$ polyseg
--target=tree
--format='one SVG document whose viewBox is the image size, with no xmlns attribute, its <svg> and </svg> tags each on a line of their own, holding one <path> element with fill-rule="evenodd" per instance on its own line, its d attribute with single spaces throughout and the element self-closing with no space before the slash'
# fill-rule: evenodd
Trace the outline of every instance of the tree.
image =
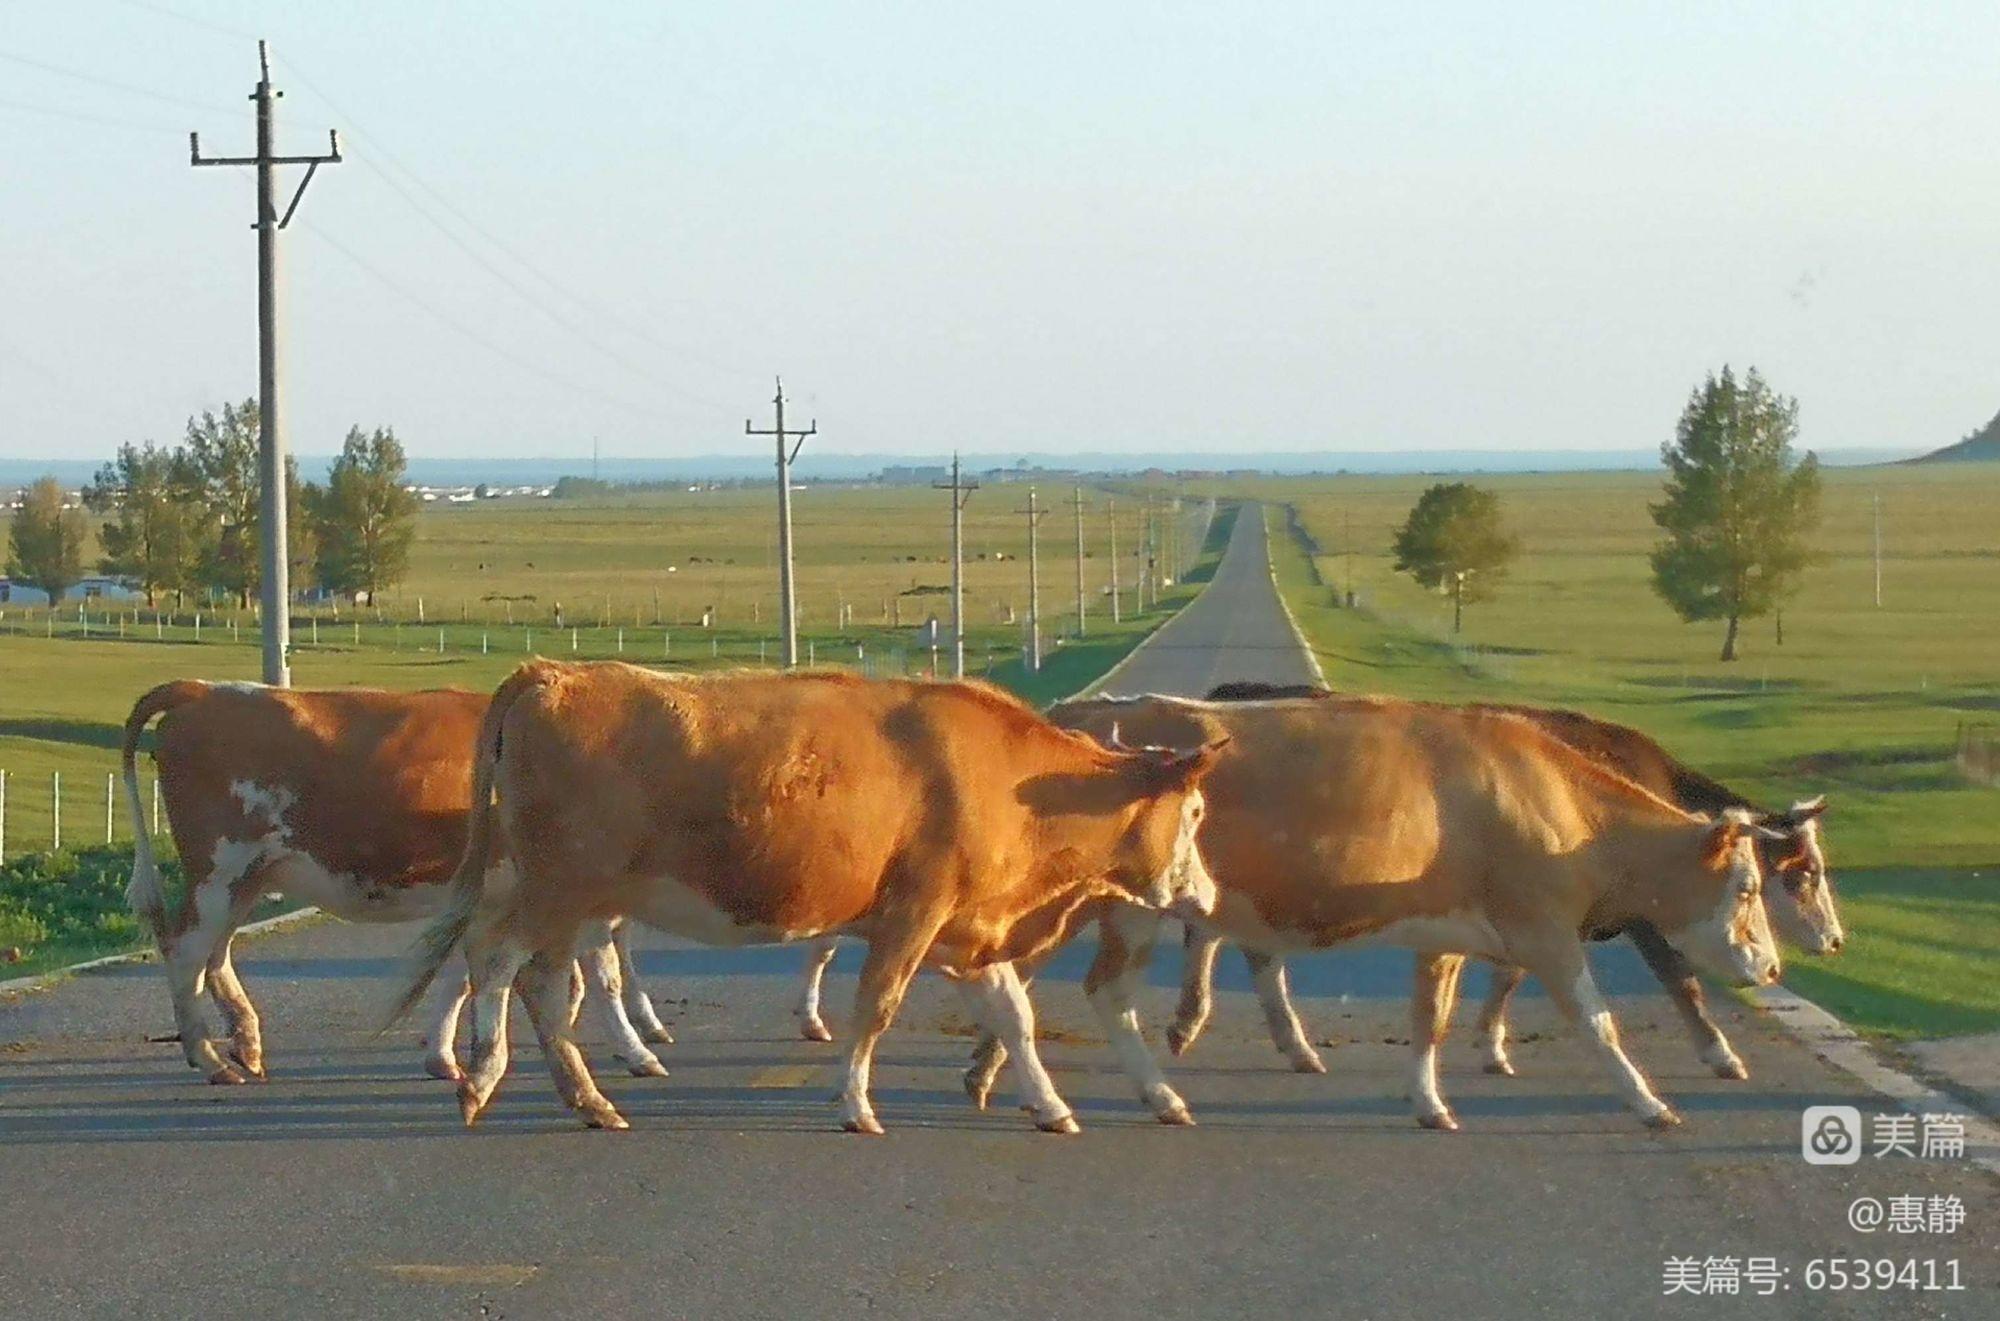
<svg viewBox="0 0 2000 1321">
<path fill-rule="evenodd" d="M 1519 539 L 1505 528 L 1497 494 L 1465 483 L 1434 483 L 1422 494 L 1394 538 L 1395 570 L 1408 573 L 1425 588 L 1449 592 L 1453 600 L 1453 633 L 1461 630 L 1463 605 L 1490 598 L 1519 550 Z"/>
<path fill-rule="evenodd" d="M 317 577 L 328 590 L 352 594 L 366 592 L 370 597 L 401 579 L 407 572 L 419 501 L 403 484 L 406 465 L 404 450 L 391 429 L 379 429 L 365 435 L 358 426 L 351 428 L 324 488 L 311 488 L 312 523 L 318 540 Z"/>
<path fill-rule="evenodd" d="M 1808 542 L 1820 519 L 1820 473 L 1813 453 L 1795 461 L 1792 448 L 1797 432 L 1797 400 L 1776 395 L 1753 368 L 1738 382 L 1727 365 L 1691 394 L 1672 440 L 1661 447 L 1668 473 L 1664 500 L 1649 507 L 1654 521 L 1667 535 L 1651 554 L 1653 588 L 1684 621 L 1727 620 L 1720 659 L 1735 660 L 1740 620 L 1770 613 L 1798 590 L 1805 569 L 1818 559 Z"/>
<path fill-rule="evenodd" d="M 90 529 L 82 509 L 66 506 L 65 492 L 53 476 L 44 476 L 28 489 L 20 509 L 15 513 L 10 526 L 7 573 L 45 591 L 52 607 L 83 577 L 83 553 Z"/>
<path fill-rule="evenodd" d="M 260 409 L 254 398 L 237 405 L 225 404 L 219 417 L 210 411 L 188 421 L 186 460 L 181 466 L 182 498 L 200 512 L 195 578 L 201 585 L 236 596 L 244 608 L 260 583 L 259 470 Z"/>
<path fill-rule="evenodd" d="M 179 496 L 175 453 L 146 442 L 145 446 L 121 445 L 115 460 L 103 466 L 83 497 L 88 508 L 110 516 L 99 532 L 105 554 L 99 565 L 103 572 L 127 577 L 139 585 L 150 609 L 161 590 L 178 592 L 190 582 L 196 550 L 197 514 Z"/>
</svg>

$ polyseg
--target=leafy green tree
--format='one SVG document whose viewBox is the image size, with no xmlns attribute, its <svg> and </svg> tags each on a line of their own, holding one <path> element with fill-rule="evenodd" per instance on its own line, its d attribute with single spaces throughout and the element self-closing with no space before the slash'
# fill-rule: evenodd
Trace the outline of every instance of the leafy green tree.
<svg viewBox="0 0 2000 1321">
<path fill-rule="evenodd" d="M 21 508 L 14 513 L 9 534 L 8 574 L 44 590 L 53 606 L 82 578 L 84 549 L 90 530 L 83 509 L 67 506 L 65 492 L 53 476 L 44 476 L 27 489 Z"/>
<path fill-rule="evenodd" d="M 115 460 L 103 466 L 84 495 L 86 506 L 109 517 L 99 532 L 105 554 L 99 565 L 103 572 L 122 576 L 138 583 L 150 608 L 161 591 L 178 592 L 190 583 L 196 551 L 198 516 L 181 497 L 175 453 L 147 443 L 143 446 L 121 445 Z"/>
<path fill-rule="evenodd" d="M 204 587 L 235 596 L 244 608 L 260 583 L 259 468 L 260 408 L 253 398 L 236 405 L 225 404 L 219 416 L 210 411 L 188 421 L 185 462 L 181 466 L 182 500 L 199 512 L 195 580 Z"/>
<path fill-rule="evenodd" d="M 1678 423 L 1675 439 L 1661 447 L 1668 474 L 1663 501 L 1650 506 L 1653 520 L 1667 535 L 1651 554 L 1653 588 L 1684 621 L 1727 620 L 1720 659 L 1736 660 L 1740 620 L 1770 613 L 1798 590 L 1805 570 L 1818 559 L 1808 540 L 1820 522 L 1820 473 L 1813 453 L 1795 460 L 1792 447 L 1797 434 L 1797 400 L 1775 394 L 1753 368 L 1739 381 L 1727 365 L 1693 392 Z"/>
<path fill-rule="evenodd" d="M 404 450 L 391 429 L 379 429 L 365 435 L 358 426 L 350 429 L 340 454 L 333 463 L 326 486 L 311 488 L 312 523 L 318 540 L 317 577 L 322 586 L 337 593 L 374 595 L 406 575 L 420 501 L 404 484 L 406 465 Z"/>
<path fill-rule="evenodd" d="M 1464 483 L 1437 483 L 1424 491 L 1395 535 L 1393 545 L 1395 570 L 1409 573 L 1422 587 L 1448 592 L 1453 600 L 1453 632 L 1460 632 L 1464 604 L 1490 599 L 1519 550 L 1519 539 L 1505 527 L 1498 497 L 1493 492 Z"/>
</svg>

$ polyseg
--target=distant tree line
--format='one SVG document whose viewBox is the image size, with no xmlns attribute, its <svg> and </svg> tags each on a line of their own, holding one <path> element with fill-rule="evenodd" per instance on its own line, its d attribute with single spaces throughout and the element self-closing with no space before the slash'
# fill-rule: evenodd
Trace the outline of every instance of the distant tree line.
<svg viewBox="0 0 2000 1321">
<path fill-rule="evenodd" d="M 84 509 L 101 516 L 99 572 L 125 579 L 154 607 L 165 596 L 224 594 L 245 607 L 262 585 L 258 405 L 248 400 L 189 419 L 184 442 L 169 449 L 150 442 L 123 445 L 83 491 Z M 290 570 L 293 580 L 347 596 L 380 592 L 406 575 L 420 501 L 404 486 L 405 454 L 392 430 L 353 427 L 323 483 L 300 483 L 294 461 L 287 459 Z M 52 477 L 32 486 L 10 529 L 8 572 L 59 599 L 83 577 L 89 528 L 83 509 L 65 508 L 64 493 Z"/>
</svg>

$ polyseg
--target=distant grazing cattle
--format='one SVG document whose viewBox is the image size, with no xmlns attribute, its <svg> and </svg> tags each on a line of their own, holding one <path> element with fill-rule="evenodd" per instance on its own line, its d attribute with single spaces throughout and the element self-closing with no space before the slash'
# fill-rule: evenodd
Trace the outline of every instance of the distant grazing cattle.
<svg viewBox="0 0 2000 1321">
<path fill-rule="evenodd" d="M 975 1016 L 1015 1054 L 1024 1103 L 1042 1129 L 1074 1132 L 1075 1120 L 1034 1054 L 1033 1011 L 1011 961 L 1032 958 L 1069 936 L 1077 914 L 1103 898 L 1196 915 L 1212 902 L 1214 888 L 1194 846 L 1213 749 L 1122 753 L 1054 727 L 1014 698 L 979 685 L 866 680 L 833 674 L 671 677 L 616 663 L 573 665 L 538 662 L 521 667 L 496 692 L 478 736 L 471 825 L 453 904 L 425 935 L 419 969 L 398 1010 L 408 1010 L 435 972 L 462 944 L 473 984 L 473 1053 L 459 1101 L 467 1124 L 477 1121 L 506 1069 L 508 991 L 517 978 L 563 1100 L 595 1127 L 627 1126 L 591 1080 L 562 1012 L 563 975 L 582 929 L 625 916 L 705 943 L 739 945 L 848 933 L 867 940 L 840 1100 L 847 1130 L 881 1132 L 868 1094 L 872 1054 L 920 964 L 932 963 L 957 981 Z"/>
<path fill-rule="evenodd" d="M 463 844 L 471 789 L 471 749 L 488 697 L 454 689 L 401 693 L 362 689 L 315 691 L 187 680 L 158 686 L 140 697 L 126 722 L 122 752 L 125 789 L 137 843 L 127 902 L 153 933 L 165 963 L 182 1047 L 188 1063 L 217 1084 L 265 1077 L 260 1019 L 231 965 L 231 936 L 262 899 L 275 893 L 351 921 L 394 922 L 428 917 L 438 911 Z M 665 1073 L 626 1017 L 627 1008 L 654 1041 L 671 1040 L 630 971 L 623 946 L 603 942 L 585 951 L 584 965 L 619 1056 L 636 1073 Z M 144 729 L 158 716 L 159 786 L 187 882 L 184 900 L 170 913 L 140 799 L 135 759 Z M 462 989 L 448 988 L 429 1039 L 428 1069 L 440 1077 L 457 1077 L 452 1043 Z M 228 1036 L 226 1061 L 211 1042 L 199 999 L 205 987 L 222 1011 Z"/>
<path fill-rule="evenodd" d="M 1574 711 L 1518 705 L 1487 704 L 1476 708 L 1520 715 L 1595 760 L 1688 811 L 1714 816 L 1734 809 L 1753 813 L 1760 828 L 1755 840 L 1764 874 L 1775 883 L 1766 890 L 1768 911 L 1785 937 L 1809 952 L 1832 955 L 1842 947 L 1845 937 L 1826 863 L 1820 820 L 1826 805 L 1824 797 L 1797 803 L 1784 811 L 1768 812 L 1711 778 L 1679 763 L 1659 743 L 1637 730 Z M 1704 1061 L 1722 1078 L 1747 1079 L 1748 1070 L 1708 1011 L 1698 975 L 1685 958 L 1643 918 L 1619 928 L 1598 928 L 1587 934 L 1595 941 L 1628 935 L 1678 1008 Z M 1181 1003 L 1166 1037 L 1177 1055 L 1191 1047 L 1210 1014 L 1213 962 L 1222 941 L 1211 933 L 1192 928 L 1187 932 Z M 1244 951 L 1275 1043 L 1300 1072 L 1325 1072 L 1288 1001 L 1283 970 L 1269 956 Z M 1488 1072 L 1512 1075 L 1514 1069 L 1506 1050 L 1506 1007 L 1526 975 L 1519 967 L 1498 967 L 1479 1018 L 1480 1041 Z M 1243 701 L 1333 698 L 1331 691 L 1311 686 L 1226 683 L 1209 692 L 1209 701 Z"/>
<path fill-rule="evenodd" d="M 1632 1108 L 1654 1127 L 1679 1122 L 1623 1052 L 1614 1021 L 1591 976 L 1579 934 L 1646 920 L 1672 946 L 1739 984 L 1775 981 L 1780 962 L 1762 909 L 1755 823 L 1738 811 L 1711 822 L 1684 811 L 1510 713 L 1375 699 L 1222 703 L 1148 697 L 1059 703 L 1050 718 L 1103 739 L 1163 743 L 1227 741 L 1206 784 L 1210 807 L 1198 844 L 1218 887 L 1217 905 L 1203 925 L 1261 955 L 1373 943 L 1400 945 L 1426 955 L 1481 957 L 1534 971 L 1567 1016 L 1591 1031 Z M 1107 910 L 1086 989 L 1142 1098 L 1164 1122 L 1187 1122 L 1187 1111 L 1139 1037 L 1131 996 L 1157 931 L 1158 916 L 1127 907 Z M 1456 965 L 1446 959 L 1420 994 L 1411 1089 L 1421 1123 L 1456 1127 L 1436 1085 L 1436 1049 Z"/>
</svg>

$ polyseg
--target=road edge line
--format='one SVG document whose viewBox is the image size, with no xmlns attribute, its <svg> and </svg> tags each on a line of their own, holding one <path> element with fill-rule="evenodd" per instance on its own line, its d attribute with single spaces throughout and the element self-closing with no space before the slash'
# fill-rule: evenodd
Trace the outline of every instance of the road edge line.
<svg viewBox="0 0 2000 1321">
<path fill-rule="evenodd" d="M 1093 680 L 1067 696 L 1057 699 L 1057 702 L 1080 700 L 1095 695 L 1164 631 L 1205 595 L 1213 584 L 1213 576 L 1199 590 L 1170 615 L 1156 625 L 1120 659 Z M 1241 517 L 1240 503 L 1236 517 Z M 1217 561 L 1218 568 L 1221 560 L 1220 554 Z M 1227 546 L 1221 554 L 1226 555 Z"/>
<path fill-rule="evenodd" d="M 2000 1176 L 2000 1126 L 1974 1111 L 1967 1102 L 1883 1061 L 1877 1049 L 1853 1028 L 1821 1006 L 1784 987 L 1770 987 L 1745 997 L 1823 1062 L 1848 1075 L 1910 1113 L 1951 1113 L 1964 1118 L 1967 1142 L 1967 1161 Z M 1975 1144 L 1986 1150 L 1974 1155 Z"/>
<path fill-rule="evenodd" d="M 0 982 L 0 995 L 23 995 L 50 988 L 59 982 L 100 968 L 155 960 L 159 956 L 156 950 L 142 949 L 90 959 L 37 974 Z M 244 925 L 235 931 L 234 936 L 255 936 L 323 915 L 319 908 L 310 906 Z"/>
</svg>

